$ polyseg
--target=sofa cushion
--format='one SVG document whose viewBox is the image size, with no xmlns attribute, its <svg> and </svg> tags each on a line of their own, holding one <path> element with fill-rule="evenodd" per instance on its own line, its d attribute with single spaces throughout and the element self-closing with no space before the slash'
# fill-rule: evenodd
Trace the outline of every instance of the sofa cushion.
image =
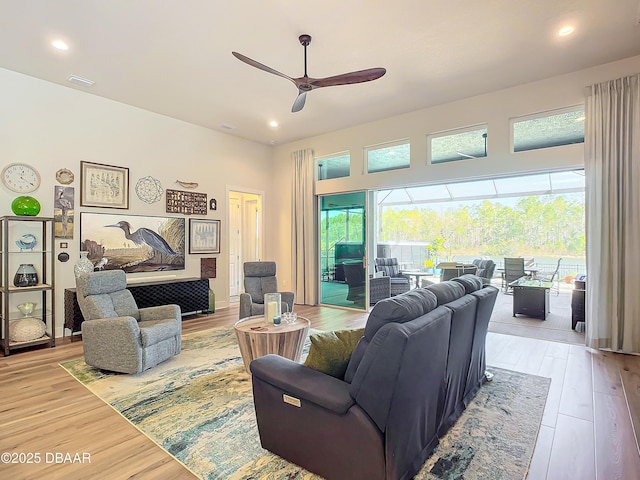
<svg viewBox="0 0 640 480">
<path fill-rule="evenodd" d="M 370 312 L 365 329 L 365 337 L 370 340 L 383 325 L 390 322 L 403 323 L 410 321 L 436 308 L 437 304 L 437 298 L 433 293 L 423 289 L 414 289 L 399 295 L 385 299 L 377 303 Z"/>
<path fill-rule="evenodd" d="M 461 276 L 451 280 L 460 284 L 464 287 L 466 295 L 472 293 L 482 288 L 483 284 L 482 279 L 476 275 L 472 274 L 465 274 Z"/>
<path fill-rule="evenodd" d="M 359 329 L 333 331 L 327 332 L 322 332 L 310 335 L 311 344 L 308 356 L 304 363 L 308 367 L 340 379 L 343 379 L 351 356 L 358 342 L 362 337 L 364 332 L 364 328 Z"/>
<path fill-rule="evenodd" d="M 393 297 L 382 300 L 375 304 L 368 317 L 363 337 L 356 347 L 349 362 L 344 378 L 346 382 L 350 383 L 372 339 L 380 328 L 389 323 L 405 323 L 415 319 L 437 308 L 437 297 L 426 289 L 414 289 Z"/>
<path fill-rule="evenodd" d="M 143 348 L 159 343 L 164 340 L 177 336 L 181 333 L 181 321 L 174 318 L 170 319 L 156 320 L 141 322 L 139 324 L 142 344 Z"/>
<path fill-rule="evenodd" d="M 437 306 L 443 305 L 459 298 L 465 295 L 465 289 L 460 283 L 452 281 L 444 281 L 424 288 L 437 296 Z"/>
</svg>

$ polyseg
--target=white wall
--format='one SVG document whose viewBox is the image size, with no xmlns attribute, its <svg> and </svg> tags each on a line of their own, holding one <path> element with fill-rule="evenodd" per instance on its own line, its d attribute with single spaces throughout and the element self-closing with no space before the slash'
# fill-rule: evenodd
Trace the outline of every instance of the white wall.
<svg viewBox="0 0 640 480">
<path fill-rule="evenodd" d="M 64 319 L 63 290 L 75 286 L 73 266 L 79 255 L 79 212 L 164 216 L 166 212 L 165 198 L 150 206 L 138 199 L 134 187 L 139 178 L 150 175 L 160 180 L 164 188 L 182 190 L 175 180 L 194 181 L 200 184 L 194 191 L 206 193 L 218 201 L 218 211 L 210 211 L 205 218 L 222 220 L 221 254 L 217 256 L 217 278 L 211 280 L 219 309 L 228 305 L 228 294 L 227 206 L 226 189 L 228 185 L 269 192 L 272 184 L 271 148 L 86 93 L 0 68 L 0 168 L 9 163 L 24 162 L 36 167 L 43 179 L 40 188 L 32 194 L 42 205 L 40 216 L 53 216 L 53 200 L 56 171 L 61 168 L 69 168 L 74 174 L 76 227 L 73 240 L 56 239 L 56 255 L 60 250 L 59 241 L 68 241 L 71 260 L 63 264 L 56 260 L 56 302 L 57 336 L 61 336 Z M 126 167 L 130 168 L 130 210 L 100 209 L 80 206 L 80 160 Z M 200 255 L 186 254 L 186 270 L 168 272 L 182 278 L 200 276 Z M 10 205 L 16 194 L 0 185 L 0 215 L 13 215 Z"/>
<path fill-rule="evenodd" d="M 286 236 L 291 230 L 290 213 L 291 195 L 291 152 L 305 148 L 312 148 L 317 157 L 347 151 L 351 153 L 351 175 L 347 178 L 325 180 L 316 184 L 316 194 L 324 194 L 366 189 L 374 189 L 449 181 L 579 166 L 583 166 L 583 145 L 574 145 L 517 153 L 510 153 L 509 119 L 515 117 L 584 103 L 585 87 L 592 84 L 640 72 L 640 55 L 620 61 L 556 77 L 397 116 L 279 146 L 275 151 L 276 168 L 282 172 L 282 189 L 276 209 L 281 213 L 272 219 L 277 223 L 278 237 L 269 238 L 267 242 L 279 250 L 273 253 L 278 263 L 279 277 L 291 269 L 291 254 Z M 427 166 L 427 134 L 483 123 L 488 123 L 488 157 Z M 411 144 L 411 168 L 365 175 L 363 147 L 408 138 Z"/>
</svg>

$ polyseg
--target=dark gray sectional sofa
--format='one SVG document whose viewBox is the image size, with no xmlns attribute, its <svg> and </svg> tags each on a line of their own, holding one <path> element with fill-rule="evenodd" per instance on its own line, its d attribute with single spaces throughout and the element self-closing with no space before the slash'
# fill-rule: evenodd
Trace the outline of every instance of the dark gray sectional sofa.
<svg viewBox="0 0 640 480">
<path fill-rule="evenodd" d="M 414 290 L 378 302 L 370 313 L 363 335 L 352 355 L 344 379 L 338 379 L 275 355 L 267 355 L 251 362 L 255 408 L 262 446 L 280 456 L 328 479 L 408 479 L 415 475 L 436 446 L 439 438 L 452 426 L 485 381 L 485 338 L 498 291 L 494 286 L 482 286 L 482 281 L 474 275 L 465 275 L 457 279 Z"/>
</svg>

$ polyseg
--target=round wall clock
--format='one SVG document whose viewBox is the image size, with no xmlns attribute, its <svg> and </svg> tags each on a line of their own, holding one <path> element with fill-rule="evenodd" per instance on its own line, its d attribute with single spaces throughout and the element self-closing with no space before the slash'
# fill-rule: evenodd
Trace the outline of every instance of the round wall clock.
<svg viewBox="0 0 640 480">
<path fill-rule="evenodd" d="M 34 191 L 40 186 L 41 180 L 40 175 L 36 169 L 24 163 L 14 163 L 6 166 L 1 173 L 1 179 L 4 185 L 9 189 L 18 193 L 26 193 Z"/>
</svg>

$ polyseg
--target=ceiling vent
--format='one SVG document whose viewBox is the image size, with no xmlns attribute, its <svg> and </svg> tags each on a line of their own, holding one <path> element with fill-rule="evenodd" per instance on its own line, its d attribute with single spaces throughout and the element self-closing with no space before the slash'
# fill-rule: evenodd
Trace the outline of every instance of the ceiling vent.
<svg viewBox="0 0 640 480">
<path fill-rule="evenodd" d="M 70 75 L 67 80 L 75 84 L 85 87 L 90 87 L 94 85 L 95 83 L 94 81 L 74 75 Z"/>
</svg>

